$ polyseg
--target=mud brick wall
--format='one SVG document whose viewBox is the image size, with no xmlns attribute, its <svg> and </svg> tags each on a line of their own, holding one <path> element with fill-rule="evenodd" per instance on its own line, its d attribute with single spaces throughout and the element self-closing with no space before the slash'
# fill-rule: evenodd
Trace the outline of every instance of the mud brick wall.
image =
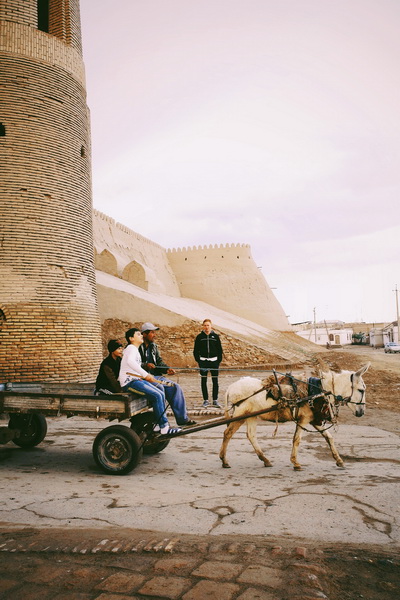
<svg viewBox="0 0 400 600">
<path fill-rule="evenodd" d="M 80 53 L 81 41 L 78 0 L 50 2 L 50 19 L 57 31 L 57 35 L 37 30 L 37 1 L 0 0 L 0 81 L 2 111 L 0 118 L 0 174 L 3 185 L 1 201 L 2 219 L 0 225 L 0 381 L 92 381 L 96 374 L 101 356 L 101 333 L 97 307 L 93 252 L 90 133 L 82 57 Z"/>
</svg>

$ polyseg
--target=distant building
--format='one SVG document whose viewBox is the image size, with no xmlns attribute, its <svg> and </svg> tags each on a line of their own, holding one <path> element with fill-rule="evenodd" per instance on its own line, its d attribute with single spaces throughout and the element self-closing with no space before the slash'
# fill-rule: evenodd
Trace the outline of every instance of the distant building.
<svg viewBox="0 0 400 600">
<path fill-rule="evenodd" d="M 397 321 L 394 321 L 383 327 L 382 331 L 383 335 L 383 345 L 389 342 L 399 342 L 399 338 L 398 323 Z"/>
<path fill-rule="evenodd" d="M 294 324 L 293 327 L 298 335 L 302 338 L 320 345 L 334 347 L 342 346 L 352 344 L 353 338 L 353 329 L 344 326 L 344 323 L 339 321 L 329 321 L 322 323 L 316 323 L 315 325 L 310 322 L 306 322 Z"/>
</svg>

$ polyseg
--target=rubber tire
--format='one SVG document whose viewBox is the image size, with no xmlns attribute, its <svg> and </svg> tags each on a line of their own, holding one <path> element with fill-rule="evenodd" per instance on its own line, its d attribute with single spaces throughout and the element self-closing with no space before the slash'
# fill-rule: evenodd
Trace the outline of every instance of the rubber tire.
<svg viewBox="0 0 400 600">
<path fill-rule="evenodd" d="M 147 435 L 151 436 L 153 427 L 153 415 L 152 411 L 147 413 L 142 413 L 136 416 L 131 418 L 131 428 L 140 436 L 143 432 L 147 437 Z M 146 440 L 143 445 L 143 453 L 146 455 L 153 455 L 158 453 L 165 449 L 169 445 L 170 440 L 156 441 L 150 437 L 150 439 Z"/>
<path fill-rule="evenodd" d="M 114 475 L 124 475 L 130 473 L 137 465 L 141 460 L 143 451 L 142 447 L 142 443 L 137 433 L 133 430 L 123 425 L 113 425 L 102 430 L 95 438 L 92 449 L 95 462 L 104 472 Z"/>
<path fill-rule="evenodd" d="M 165 449 L 169 444 L 171 440 L 165 440 L 158 442 L 148 440 L 144 444 L 143 449 L 143 453 L 146 455 L 153 455 L 158 453 Z"/>
<path fill-rule="evenodd" d="M 14 444 L 22 448 L 27 448 L 34 447 L 41 443 L 45 437 L 47 432 L 47 423 L 45 417 L 41 414 L 11 414 L 8 426 L 11 429 L 20 429 L 20 435 L 12 440 Z"/>
</svg>

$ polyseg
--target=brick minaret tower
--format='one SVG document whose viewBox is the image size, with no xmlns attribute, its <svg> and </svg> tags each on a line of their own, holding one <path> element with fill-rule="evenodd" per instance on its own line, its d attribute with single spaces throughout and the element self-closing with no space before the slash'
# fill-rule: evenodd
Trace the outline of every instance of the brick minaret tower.
<svg viewBox="0 0 400 600">
<path fill-rule="evenodd" d="M 100 325 L 97 308 L 93 254 L 92 225 L 90 133 L 81 42 L 79 0 L 0 0 L 0 160 L 1 196 L 0 241 L 0 382 L 15 381 L 93 381 L 101 358 Z"/>
</svg>

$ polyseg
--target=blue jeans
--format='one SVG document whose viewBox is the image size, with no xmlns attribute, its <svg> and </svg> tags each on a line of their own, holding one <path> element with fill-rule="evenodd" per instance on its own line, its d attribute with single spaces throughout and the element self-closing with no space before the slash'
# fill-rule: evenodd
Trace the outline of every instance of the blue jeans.
<svg viewBox="0 0 400 600">
<path fill-rule="evenodd" d="M 166 399 L 169 404 L 170 405 L 175 417 L 175 419 L 178 425 L 182 425 L 186 423 L 188 419 L 186 404 L 183 391 L 180 385 L 162 376 L 154 376 L 157 380 L 171 383 L 171 386 L 163 386 L 164 391 Z"/>
<path fill-rule="evenodd" d="M 147 396 L 153 409 L 155 421 L 161 428 L 169 424 L 166 415 L 166 409 L 164 389 L 162 385 L 158 386 L 144 380 L 138 379 L 133 379 L 122 388 L 124 392 L 133 391 Z"/>
</svg>

